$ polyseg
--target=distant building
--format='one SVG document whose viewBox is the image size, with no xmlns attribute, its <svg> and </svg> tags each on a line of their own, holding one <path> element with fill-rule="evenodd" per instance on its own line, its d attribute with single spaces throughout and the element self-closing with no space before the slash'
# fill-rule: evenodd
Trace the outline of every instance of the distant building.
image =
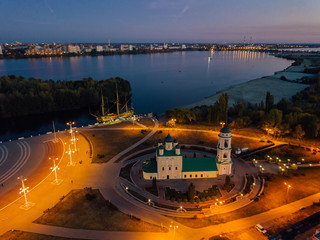
<svg viewBox="0 0 320 240">
<path fill-rule="evenodd" d="M 169 133 L 165 139 L 163 144 L 161 140 L 158 141 L 158 145 L 156 149 L 156 160 L 145 163 L 142 168 L 143 170 L 143 177 L 146 179 L 178 179 L 211 178 L 215 178 L 219 175 L 231 175 L 232 162 L 231 157 L 231 130 L 226 126 L 220 130 L 217 148 L 217 157 L 184 158 L 181 152 L 181 148 L 177 140 L 172 138 Z"/>
<path fill-rule="evenodd" d="M 125 45 L 121 44 L 120 47 L 120 51 L 128 51 L 129 50 L 129 46 L 127 45 Z"/>
<path fill-rule="evenodd" d="M 129 51 L 133 51 L 133 45 L 129 45 L 128 49 Z"/>
<path fill-rule="evenodd" d="M 69 44 L 67 47 L 67 52 L 72 53 L 79 53 L 80 52 L 80 48 L 79 45 L 73 45 Z"/>
<path fill-rule="evenodd" d="M 97 45 L 96 47 L 96 51 L 99 52 L 103 52 L 103 46 Z"/>
<path fill-rule="evenodd" d="M 150 50 L 153 50 L 153 46 L 154 45 L 150 44 Z"/>
<path fill-rule="evenodd" d="M 0 45 L 0 55 L 4 54 L 3 53 L 2 51 L 2 47 Z"/>
</svg>

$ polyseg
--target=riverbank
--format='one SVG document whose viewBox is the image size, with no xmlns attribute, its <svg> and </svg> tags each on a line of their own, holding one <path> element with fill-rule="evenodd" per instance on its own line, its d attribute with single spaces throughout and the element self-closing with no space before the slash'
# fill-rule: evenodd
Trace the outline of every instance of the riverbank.
<svg viewBox="0 0 320 240">
<path fill-rule="evenodd" d="M 192 108 L 205 105 L 208 106 L 212 105 L 219 99 L 220 95 L 227 93 L 229 96 L 229 106 L 231 106 L 238 101 L 241 100 L 254 104 L 258 104 L 265 99 L 266 92 L 269 91 L 274 97 L 274 102 L 277 103 L 283 98 L 289 99 L 298 92 L 299 92 L 308 87 L 308 83 L 317 77 L 317 73 L 308 73 L 319 68 L 320 68 L 320 54 L 310 56 L 306 54 L 293 54 L 283 53 L 275 56 L 294 60 L 291 66 L 288 67 L 282 71 L 275 72 L 274 75 L 263 77 L 229 87 L 217 92 L 213 95 L 197 102 L 184 106 L 184 108 Z"/>
</svg>

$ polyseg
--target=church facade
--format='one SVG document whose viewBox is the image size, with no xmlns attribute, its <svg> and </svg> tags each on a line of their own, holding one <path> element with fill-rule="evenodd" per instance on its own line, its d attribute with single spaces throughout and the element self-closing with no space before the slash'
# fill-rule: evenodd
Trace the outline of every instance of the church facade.
<svg viewBox="0 0 320 240">
<path fill-rule="evenodd" d="M 220 130 L 217 148 L 217 157 L 186 158 L 182 156 L 180 146 L 177 140 L 171 137 L 170 134 L 164 139 L 164 143 L 159 139 L 158 144 L 156 148 L 156 160 L 147 162 L 142 165 L 144 179 L 151 179 L 155 178 L 160 180 L 169 179 L 215 178 L 219 175 L 231 175 L 232 164 L 231 153 L 231 130 L 227 127 L 225 127 Z"/>
</svg>

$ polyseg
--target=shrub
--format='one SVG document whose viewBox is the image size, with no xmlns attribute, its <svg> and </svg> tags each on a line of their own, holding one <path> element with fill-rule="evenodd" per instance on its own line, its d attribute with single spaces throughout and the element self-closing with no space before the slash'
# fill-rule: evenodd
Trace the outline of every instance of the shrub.
<svg viewBox="0 0 320 240">
<path fill-rule="evenodd" d="M 211 197 L 208 196 L 207 198 L 206 196 L 206 200 L 209 201 L 211 200 Z"/>
<path fill-rule="evenodd" d="M 187 203 L 188 201 L 187 197 L 186 199 L 185 197 L 183 200 L 184 203 Z"/>
<path fill-rule="evenodd" d="M 190 202 L 191 203 L 193 204 L 195 201 L 194 199 L 191 199 Z"/>
<path fill-rule="evenodd" d="M 172 201 L 176 201 L 176 198 L 175 197 L 171 197 L 170 201 L 171 200 Z"/>
<path fill-rule="evenodd" d="M 202 202 L 205 202 L 206 200 L 203 196 L 201 199 Z"/>
<path fill-rule="evenodd" d="M 182 201 L 182 198 L 178 198 L 177 201 L 179 203 L 183 202 Z"/>
</svg>

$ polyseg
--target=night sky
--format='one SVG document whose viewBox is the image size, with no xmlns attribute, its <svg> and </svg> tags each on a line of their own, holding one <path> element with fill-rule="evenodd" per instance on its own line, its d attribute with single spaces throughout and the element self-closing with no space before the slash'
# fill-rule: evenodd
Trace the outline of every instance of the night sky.
<svg viewBox="0 0 320 240">
<path fill-rule="evenodd" d="M 110 39 L 111 43 L 122 42 L 211 42 L 219 43 L 242 42 L 246 35 L 247 42 L 252 36 L 252 42 L 259 43 L 320 43 L 320 0 L 197 0 L 193 1 L 173 0 L 160 0 L 156 1 L 148 0 L 79 0 L 0 0 L 0 42 L 61 42 L 65 43 L 80 42 L 90 42 L 105 43 Z"/>
</svg>

